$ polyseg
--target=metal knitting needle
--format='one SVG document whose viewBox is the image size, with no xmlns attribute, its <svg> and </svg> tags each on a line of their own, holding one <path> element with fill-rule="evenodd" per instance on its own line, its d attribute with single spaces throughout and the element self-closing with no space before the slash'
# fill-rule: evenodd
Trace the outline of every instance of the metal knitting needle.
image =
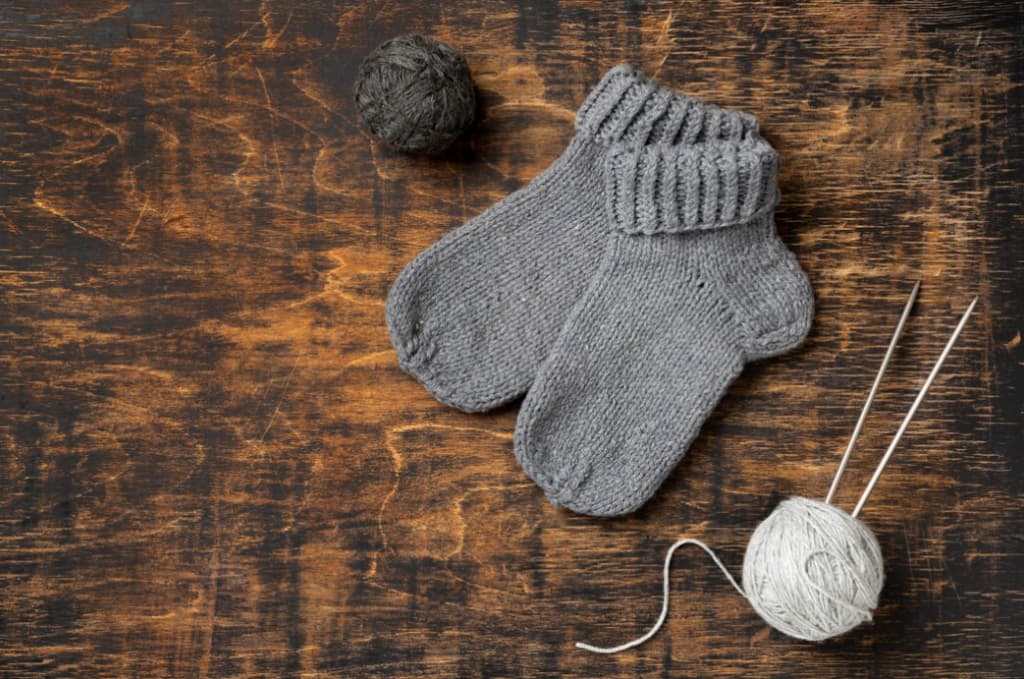
<svg viewBox="0 0 1024 679">
<path fill-rule="evenodd" d="M 856 518 L 866 502 L 909 424 L 952 348 L 961 333 L 979 298 L 975 297 L 961 318 L 956 328 L 944 348 L 931 372 L 928 376 L 911 407 L 904 419 L 863 493 L 852 514 Z"/>
<path fill-rule="evenodd" d="M 882 362 L 858 419 L 851 437 L 839 465 L 825 500 L 826 504 L 830 503 L 838 487 L 839 483 L 854 449 L 857 440 L 865 423 L 868 414 L 902 333 L 907 320 L 918 295 L 921 283 L 917 281 L 914 286 L 893 334 Z"/>
</svg>

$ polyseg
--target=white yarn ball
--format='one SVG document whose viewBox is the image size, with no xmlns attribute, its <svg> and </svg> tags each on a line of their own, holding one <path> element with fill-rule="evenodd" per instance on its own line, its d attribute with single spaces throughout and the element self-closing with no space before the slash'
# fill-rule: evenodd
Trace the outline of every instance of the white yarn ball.
<svg viewBox="0 0 1024 679">
<path fill-rule="evenodd" d="M 860 521 L 833 505 L 796 496 L 783 502 L 760 524 L 751 537 L 744 559 L 742 581 L 746 596 L 759 615 L 772 627 L 790 636 L 804 640 L 819 641 L 838 636 L 871 619 L 884 581 L 884 571 L 880 546 L 874 534 Z"/>
</svg>

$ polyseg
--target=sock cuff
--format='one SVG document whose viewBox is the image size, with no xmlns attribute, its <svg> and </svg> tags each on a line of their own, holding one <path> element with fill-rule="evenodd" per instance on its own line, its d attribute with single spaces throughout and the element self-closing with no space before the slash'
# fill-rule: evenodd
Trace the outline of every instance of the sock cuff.
<svg viewBox="0 0 1024 679">
<path fill-rule="evenodd" d="M 576 115 L 576 129 L 604 143 L 624 143 L 633 145 L 654 144 L 693 144 L 719 140 L 739 142 L 759 133 L 758 120 L 748 113 L 720 107 L 660 86 L 633 67 L 623 64 L 611 68 L 587 97 Z"/>
<path fill-rule="evenodd" d="M 626 233 L 635 234 L 679 233 L 688 231 L 721 228 L 749 222 L 774 210 L 779 198 L 778 181 L 779 156 L 767 142 L 759 138 L 749 143 L 738 144 L 727 142 L 689 146 L 652 146 L 634 147 L 618 144 L 612 146 L 605 161 L 606 208 L 613 227 Z"/>
</svg>

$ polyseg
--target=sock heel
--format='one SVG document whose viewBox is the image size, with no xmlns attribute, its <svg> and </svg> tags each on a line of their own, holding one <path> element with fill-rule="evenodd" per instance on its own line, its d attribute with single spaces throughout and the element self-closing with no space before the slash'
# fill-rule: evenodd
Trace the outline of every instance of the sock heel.
<svg viewBox="0 0 1024 679">
<path fill-rule="evenodd" d="M 732 296 L 740 307 L 736 311 L 744 336 L 742 349 L 747 360 L 754 361 L 777 356 L 788 352 L 801 345 L 811 328 L 814 312 L 813 293 L 808 278 L 793 254 L 782 246 L 780 251 L 767 265 L 748 273 L 743 285 L 746 294 Z"/>
</svg>

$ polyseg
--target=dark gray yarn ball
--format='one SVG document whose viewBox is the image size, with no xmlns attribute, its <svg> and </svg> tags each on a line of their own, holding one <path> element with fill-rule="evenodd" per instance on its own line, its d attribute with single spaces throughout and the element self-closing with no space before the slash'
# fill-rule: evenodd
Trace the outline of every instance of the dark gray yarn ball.
<svg viewBox="0 0 1024 679">
<path fill-rule="evenodd" d="M 359 112 L 372 133 L 397 150 L 416 153 L 434 153 L 445 149 L 472 124 L 475 113 L 475 94 L 468 67 L 463 57 L 447 44 L 422 35 L 410 34 L 388 40 L 372 51 L 362 63 L 354 89 L 355 101 Z"/>
</svg>

